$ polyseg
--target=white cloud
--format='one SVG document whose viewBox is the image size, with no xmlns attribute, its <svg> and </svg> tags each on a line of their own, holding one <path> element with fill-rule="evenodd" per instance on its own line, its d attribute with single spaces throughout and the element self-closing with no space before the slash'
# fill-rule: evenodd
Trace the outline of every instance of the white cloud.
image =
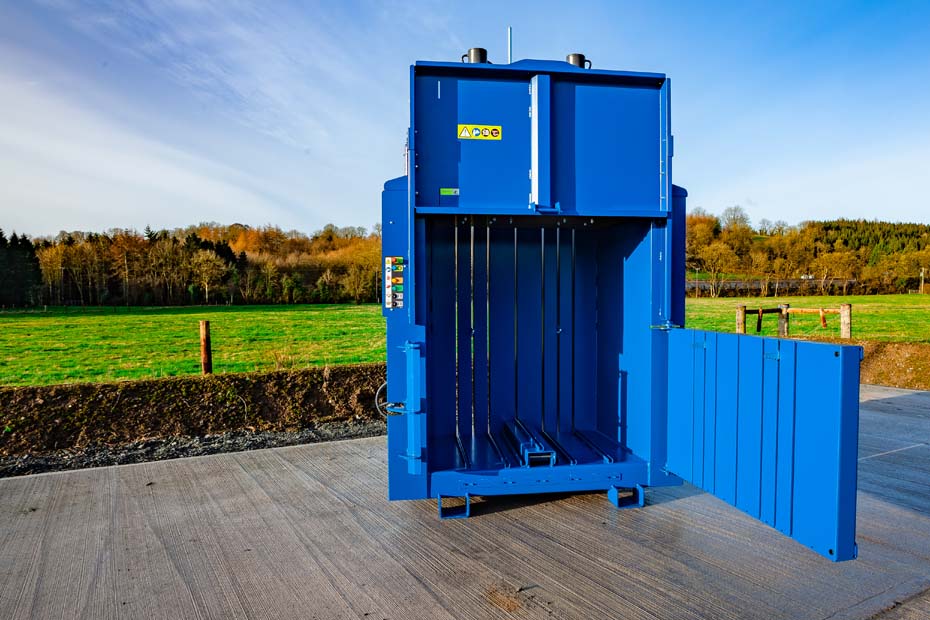
<svg viewBox="0 0 930 620">
<path fill-rule="evenodd" d="M 145 221 L 157 226 L 175 226 L 197 220 L 250 221 L 258 211 L 269 221 L 285 215 L 274 199 L 253 188 L 262 186 L 260 180 L 213 161 L 172 147 L 116 124 L 103 115 L 61 98 L 58 94 L 8 73 L 0 73 L 0 154 L 0 227 L 34 233 L 51 233 L 63 229 L 102 229 L 118 226 L 136 226 Z"/>
</svg>

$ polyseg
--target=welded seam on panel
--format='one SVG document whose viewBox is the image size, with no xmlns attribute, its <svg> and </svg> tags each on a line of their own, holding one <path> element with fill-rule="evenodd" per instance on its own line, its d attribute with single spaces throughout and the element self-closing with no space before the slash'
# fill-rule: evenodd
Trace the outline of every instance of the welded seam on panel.
<svg viewBox="0 0 930 620">
<path fill-rule="evenodd" d="M 781 447 L 779 444 L 780 435 L 781 411 L 781 392 L 780 385 L 782 377 L 781 369 L 782 359 L 781 351 L 782 341 L 779 339 L 775 339 L 778 347 L 776 363 L 776 393 L 775 402 L 774 447 L 775 461 L 773 467 L 773 485 L 772 492 L 774 496 L 773 501 L 772 525 L 774 528 L 779 521 L 778 517 L 779 511 L 779 495 L 778 491 L 779 487 L 779 454 Z"/>
<path fill-rule="evenodd" d="M 470 251 L 469 276 L 470 296 L 469 301 L 470 305 L 469 324 L 469 342 L 470 348 L 469 355 L 471 397 L 471 434 L 473 445 L 477 435 L 475 426 L 476 422 L 476 403 L 475 374 L 475 237 L 474 216 L 470 216 Z"/>
<path fill-rule="evenodd" d="M 741 346 L 745 339 L 737 336 L 736 356 L 735 365 L 735 414 L 734 437 L 735 448 L 734 457 L 733 504 L 739 507 L 739 461 L 740 445 L 739 441 L 740 437 L 740 395 L 741 379 L 740 375 L 741 367 Z"/>
<path fill-rule="evenodd" d="M 459 379 L 460 374 L 459 351 L 459 267 L 459 225 L 457 216 L 453 216 L 454 228 L 454 250 L 453 263 L 454 275 L 453 279 L 454 319 L 454 345 L 455 367 L 455 436 L 460 445 L 460 402 Z"/>
<path fill-rule="evenodd" d="M 710 492 L 716 495 L 717 491 L 717 474 L 716 474 L 718 454 L 717 447 L 717 423 L 719 412 L 719 369 L 719 338 L 715 333 L 714 338 L 714 384 L 714 401 L 712 409 L 713 419 L 713 439 L 712 443 L 713 449 L 712 474 L 710 483 L 711 487 Z"/>
<path fill-rule="evenodd" d="M 694 431 L 697 426 L 697 421 L 698 403 L 695 397 L 697 389 L 697 381 L 694 380 L 694 372 L 697 368 L 697 344 L 698 334 L 703 338 L 704 332 L 695 331 L 691 333 L 691 474 L 692 482 L 697 479 L 696 473 L 698 469 L 697 468 L 694 461 L 697 457 L 697 447 L 695 443 L 697 440 L 697 435 Z M 704 415 L 704 411 L 703 394 L 701 400 L 701 415 Z M 704 472 L 703 465 L 700 471 Z M 704 441 L 703 436 L 700 441 Z"/>
<path fill-rule="evenodd" d="M 789 520 L 789 530 L 788 535 L 792 537 L 794 530 L 794 510 L 796 447 L 797 417 L 797 377 L 798 355 L 798 348 L 796 344 L 793 344 L 794 351 L 793 355 L 792 382 L 792 423 L 791 446 L 791 482 L 790 486 L 791 490 L 789 501 L 790 501 Z"/>
<path fill-rule="evenodd" d="M 757 516 L 761 519 L 762 512 L 763 490 L 764 452 L 764 444 L 765 438 L 764 434 L 765 422 L 765 390 L 766 382 L 765 378 L 766 372 L 764 339 L 761 349 L 762 358 L 760 361 L 761 372 L 760 393 L 759 440 L 759 475 L 758 486 L 759 490 L 758 497 Z"/>
<path fill-rule="evenodd" d="M 488 434 L 497 449 L 496 444 L 491 436 L 491 361 L 490 330 L 491 326 L 490 315 L 490 284 L 491 280 L 490 257 L 491 240 L 490 229 L 490 222 L 486 217 L 485 228 L 486 226 L 485 253 L 485 273 L 486 277 L 485 296 L 485 341 L 486 363 L 487 419 L 487 430 Z"/>
</svg>

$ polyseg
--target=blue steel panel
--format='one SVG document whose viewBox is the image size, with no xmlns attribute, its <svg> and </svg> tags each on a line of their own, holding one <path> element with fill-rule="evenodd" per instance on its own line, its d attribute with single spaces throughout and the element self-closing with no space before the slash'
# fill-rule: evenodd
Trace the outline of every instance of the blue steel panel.
<svg viewBox="0 0 930 620">
<path fill-rule="evenodd" d="M 488 362 L 488 292 L 489 282 L 488 278 L 487 227 L 476 222 L 474 229 L 473 289 L 474 367 L 474 408 L 475 414 L 474 427 L 477 435 L 486 435 L 489 427 Z"/>
<path fill-rule="evenodd" d="M 669 210 L 672 193 L 672 137 L 670 133 L 670 80 L 666 79 L 662 84 L 658 98 L 659 114 L 659 186 L 660 208 L 665 211 Z"/>
<path fill-rule="evenodd" d="M 717 388 L 718 358 L 717 347 L 718 333 L 709 332 L 706 338 L 704 381 L 704 412 L 702 461 L 703 465 L 702 481 L 703 487 L 711 493 L 715 493 L 715 473 L 716 453 L 715 449 L 716 413 L 709 415 L 708 409 L 717 407 Z"/>
<path fill-rule="evenodd" d="M 543 228 L 541 264 L 543 275 L 541 302 L 544 309 L 544 322 L 541 335 L 544 345 L 544 354 L 542 358 L 542 396 L 543 400 L 542 411 L 542 428 L 548 432 L 553 432 L 557 429 L 556 416 L 557 403 L 556 399 L 558 380 L 556 373 L 557 328 L 556 317 L 557 300 L 556 293 L 556 230 L 552 228 Z"/>
<path fill-rule="evenodd" d="M 698 339 L 698 334 L 692 330 L 680 331 L 671 329 L 667 338 L 669 350 L 669 385 L 675 384 L 676 389 L 668 389 L 668 435 L 667 468 L 688 481 L 695 481 L 692 457 L 694 451 L 692 442 L 695 435 L 695 390 L 699 384 L 695 379 L 695 371 L 697 367 L 703 368 L 703 334 Z M 702 359 L 698 365 L 693 358 L 699 352 Z"/>
<path fill-rule="evenodd" d="M 659 268 L 656 264 L 655 229 L 650 220 L 628 220 L 616 230 L 605 230 L 605 236 L 618 239 L 621 244 L 620 268 L 622 272 L 620 283 L 620 307 L 612 311 L 621 326 L 619 346 L 621 354 L 620 368 L 623 391 L 621 403 L 622 443 L 658 470 L 664 463 L 655 462 L 652 448 L 654 441 L 653 420 L 658 397 L 655 382 L 659 378 L 655 373 L 665 374 L 665 368 L 656 368 L 654 364 L 653 337 L 650 327 L 656 323 L 656 313 L 661 297 Z M 663 382 L 659 390 L 665 391 Z"/>
<path fill-rule="evenodd" d="M 795 445 L 794 509 L 792 525 L 796 537 L 819 553 L 837 561 L 856 557 L 855 532 L 858 418 L 858 378 L 861 350 L 857 347 L 827 347 L 815 348 L 808 343 L 798 343 Z"/>
<path fill-rule="evenodd" d="M 623 268 L 624 260 L 620 236 L 614 230 L 600 230 L 597 239 L 597 279 L 596 284 L 597 332 L 596 336 L 597 414 L 597 429 L 614 441 L 621 442 L 622 423 L 627 415 L 628 403 L 620 401 L 619 391 L 623 384 L 629 382 L 629 377 L 620 375 L 636 371 L 625 358 L 621 369 L 621 355 L 626 354 L 622 339 L 625 320 L 624 313 L 635 309 L 624 306 L 623 300 L 625 272 Z"/>
<path fill-rule="evenodd" d="M 518 418 L 535 427 L 540 427 L 541 395 L 542 390 L 540 364 L 542 350 L 540 338 L 542 314 L 540 303 L 541 270 L 540 265 L 540 256 L 541 230 L 521 227 L 518 231 L 517 300 L 517 315 L 519 360 L 517 392 L 518 396 Z"/>
<path fill-rule="evenodd" d="M 415 499 L 428 497 L 424 442 L 425 416 L 418 412 L 422 406 L 422 376 L 408 377 L 408 358 L 404 348 L 410 342 L 419 343 L 424 340 L 422 330 L 411 322 L 412 310 L 406 303 L 404 309 L 383 309 L 388 328 L 387 345 L 388 402 L 404 402 L 407 412 L 389 417 L 388 462 L 389 487 L 388 494 L 390 499 Z M 412 254 L 410 237 L 413 227 L 408 218 L 406 178 L 387 181 L 382 197 L 382 220 L 384 224 L 383 256 L 403 256 L 407 261 Z M 415 369 L 419 372 L 423 368 L 418 364 Z"/>
<path fill-rule="evenodd" d="M 572 288 L 574 281 L 574 274 L 572 268 L 572 230 L 558 230 L 558 274 L 558 319 L 557 331 L 558 353 L 557 363 L 558 399 L 558 431 L 572 431 L 572 392 L 574 381 L 572 369 L 572 347 L 575 335 L 573 321 L 573 303 Z"/>
<path fill-rule="evenodd" d="M 447 197 L 448 202 L 440 203 L 440 188 L 459 188 L 458 165 L 461 154 L 461 146 L 455 132 L 458 113 L 458 80 L 429 76 L 419 76 L 412 79 L 413 97 L 411 113 L 412 129 L 410 173 L 415 182 L 415 197 L 414 204 L 432 206 L 457 206 L 458 197 Z"/>
<path fill-rule="evenodd" d="M 779 341 L 774 339 L 764 339 L 763 345 L 762 428 L 761 495 L 761 505 L 759 518 L 768 525 L 774 526 L 775 502 L 775 483 L 779 393 Z"/>
<path fill-rule="evenodd" d="M 459 80 L 458 91 L 459 104 L 457 119 L 443 130 L 450 135 L 455 135 L 457 124 L 501 125 L 501 140 L 460 140 L 461 153 L 459 165 L 459 207 L 465 210 L 493 207 L 507 208 L 519 213 L 526 213 L 529 202 L 530 182 L 530 119 L 528 114 L 530 98 L 528 81 L 480 80 Z"/>
<path fill-rule="evenodd" d="M 689 466 L 691 477 L 678 474 L 687 480 L 691 481 L 698 486 L 704 487 L 703 474 L 704 442 L 706 419 L 705 405 L 706 401 L 705 395 L 707 384 L 705 375 L 706 369 L 706 335 L 696 336 L 689 356 L 685 351 L 685 363 L 690 356 L 693 366 L 693 388 L 694 400 L 690 410 L 692 421 L 693 435 L 691 442 L 692 450 L 688 454 Z M 677 432 L 677 427 L 673 422 L 670 414 L 669 430 L 670 434 Z M 670 369 L 675 362 L 674 355 L 670 353 Z M 669 469 L 677 474 L 679 469 L 671 465 Z M 672 331 L 670 338 L 674 342 L 676 332 Z M 675 456 L 669 453 L 670 460 Z"/>
<path fill-rule="evenodd" d="M 650 271 L 652 276 L 651 291 L 650 325 L 667 325 L 670 315 L 669 301 L 670 297 L 668 287 L 670 283 L 669 272 L 666 263 L 671 259 L 668 251 L 668 239 L 671 232 L 668 227 L 668 219 L 656 219 L 651 222 L 649 233 L 649 238 L 651 249 Z"/>
<path fill-rule="evenodd" d="M 625 211 L 641 209 L 661 209 L 660 192 L 660 90 L 656 88 L 636 88 L 553 80 L 553 120 L 552 150 L 553 200 L 559 203 L 563 212 L 574 211 L 580 214 L 621 214 Z"/>
<path fill-rule="evenodd" d="M 413 123 L 417 140 L 414 152 L 416 196 L 415 203 L 418 207 L 445 207 L 460 208 L 466 212 L 485 212 L 490 211 L 525 213 L 529 202 L 530 138 L 530 119 L 528 113 L 530 102 L 528 80 L 519 81 L 428 75 L 414 77 Z M 460 140 L 457 134 L 457 124 L 500 125 L 501 140 Z M 445 196 L 439 191 L 443 188 L 457 188 L 458 196 Z"/>
<path fill-rule="evenodd" d="M 532 94 L 531 101 L 531 113 L 532 117 L 531 128 L 531 196 L 530 201 L 538 208 L 548 208 L 553 206 L 551 199 L 551 140 L 550 136 L 551 118 L 550 111 L 551 103 L 550 80 L 548 75 L 537 75 L 532 78 L 531 85 Z"/>
<path fill-rule="evenodd" d="M 670 221 L 671 233 L 666 240 L 668 245 L 667 250 L 670 264 L 666 268 L 670 278 L 669 288 L 670 302 L 670 320 L 673 326 L 683 327 L 685 323 L 685 255 L 683 249 L 685 245 L 685 231 L 687 191 L 680 187 L 673 185 L 672 215 Z"/>
<path fill-rule="evenodd" d="M 739 353 L 734 360 L 739 370 L 737 376 L 737 462 L 739 474 L 736 478 L 736 506 L 749 514 L 759 514 L 761 509 L 761 489 L 759 483 L 761 479 L 762 447 L 762 412 L 763 348 L 764 340 L 760 338 L 737 338 Z M 701 333 L 695 331 L 695 338 Z"/>
<path fill-rule="evenodd" d="M 514 268 L 515 262 L 514 231 L 511 227 L 495 227 L 491 228 L 490 279 L 490 297 L 493 308 L 490 323 L 491 383 L 490 410 L 492 433 L 500 433 L 504 423 L 512 419 L 515 411 L 515 388 L 517 381 L 514 375 Z"/>
<path fill-rule="evenodd" d="M 574 77 L 581 80 L 594 79 L 600 81 L 618 82 L 648 86 L 659 86 L 665 78 L 665 74 L 650 72 L 638 72 L 595 69 L 582 69 L 561 61 L 530 59 L 522 59 L 509 64 L 495 65 L 471 65 L 458 62 L 417 61 L 414 67 L 421 71 L 425 69 L 436 73 L 458 75 L 465 73 L 487 75 L 505 75 L 522 76 L 543 73 L 557 74 Z"/>
<path fill-rule="evenodd" d="M 451 217 L 430 218 L 428 225 L 429 281 L 429 317 L 427 323 L 427 346 L 428 364 L 427 381 L 429 396 L 427 411 L 429 418 L 428 433 L 430 447 L 428 454 L 430 471 L 452 467 L 456 459 L 452 441 L 455 434 L 455 412 L 456 408 L 455 389 L 455 318 L 454 237 Z"/>
<path fill-rule="evenodd" d="M 574 429 L 595 430 L 597 418 L 596 413 L 599 409 L 598 398 L 596 365 L 598 344 L 598 332 L 590 327 L 598 322 L 597 303 L 597 286 L 596 243 L 592 242 L 590 234 L 582 235 L 580 231 L 576 231 L 575 251 L 574 326 L 575 333 L 574 346 L 575 370 L 574 401 Z"/>
<path fill-rule="evenodd" d="M 471 241 L 470 228 L 466 218 L 459 217 L 454 232 L 456 247 L 455 262 L 456 266 L 455 287 L 455 295 L 457 300 L 456 313 L 456 329 L 457 333 L 456 346 L 456 374 L 458 378 L 456 415 L 459 435 L 464 443 L 468 444 L 472 433 L 473 412 L 471 331 L 472 327 L 471 286 Z"/>
<path fill-rule="evenodd" d="M 717 413 L 714 426 L 714 450 L 713 493 L 730 504 L 736 504 L 737 445 L 738 401 L 739 394 L 738 375 L 724 372 L 716 375 L 716 401 Z M 730 334 L 717 334 L 717 355 L 719 359 L 734 360 L 739 367 L 739 338 Z"/>
<path fill-rule="evenodd" d="M 669 389 L 668 468 L 834 561 L 852 559 L 856 556 L 855 533 L 856 453 L 858 414 L 859 347 L 720 334 L 674 328 L 669 333 Z M 699 374 L 706 373 L 707 392 L 682 390 L 679 379 L 691 380 L 695 389 L 703 382 Z M 712 429 L 715 434 L 715 452 L 708 451 L 706 441 L 698 440 Z"/>
<path fill-rule="evenodd" d="M 782 532 L 790 535 L 793 510 L 793 499 L 795 448 L 795 424 L 796 414 L 795 399 L 797 391 L 796 381 L 797 363 L 797 343 L 789 340 L 781 340 L 779 350 L 779 361 L 780 369 L 778 391 L 778 419 L 776 441 L 775 502 L 775 527 Z"/>
</svg>

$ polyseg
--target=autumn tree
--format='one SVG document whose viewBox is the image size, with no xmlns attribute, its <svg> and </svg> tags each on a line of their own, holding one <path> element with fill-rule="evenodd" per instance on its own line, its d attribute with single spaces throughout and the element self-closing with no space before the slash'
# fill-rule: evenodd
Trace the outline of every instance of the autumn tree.
<svg viewBox="0 0 930 620">
<path fill-rule="evenodd" d="M 721 227 L 718 218 L 701 209 L 697 208 L 687 215 L 686 222 L 686 268 L 695 270 L 701 267 L 701 253 L 720 235 Z"/>
<path fill-rule="evenodd" d="M 722 241 L 715 241 L 701 251 L 700 258 L 703 269 L 707 272 L 712 297 L 719 297 L 724 274 L 730 272 L 738 263 L 738 259 L 732 248 Z"/>
<path fill-rule="evenodd" d="M 191 270 L 199 286 L 204 290 L 205 298 L 205 303 L 209 304 L 209 300 L 210 288 L 219 284 L 227 271 L 227 265 L 216 253 L 210 250 L 198 250 L 194 254 L 191 260 Z"/>
</svg>

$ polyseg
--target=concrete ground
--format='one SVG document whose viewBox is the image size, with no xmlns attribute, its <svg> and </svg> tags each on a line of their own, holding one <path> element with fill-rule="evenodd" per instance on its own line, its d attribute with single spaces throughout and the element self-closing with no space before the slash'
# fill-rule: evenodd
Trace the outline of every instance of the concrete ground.
<svg viewBox="0 0 930 620">
<path fill-rule="evenodd" d="M 650 491 L 645 509 L 617 511 L 599 494 L 501 498 L 478 504 L 470 520 L 438 521 L 434 501 L 386 503 L 383 437 L 24 477 L 0 480 L 0 618 L 789 618 L 928 618 L 930 608 L 930 393 L 862 386 L 858 530 L 859 560 L 834 564 L 691 486 Z"/>
</svg>

